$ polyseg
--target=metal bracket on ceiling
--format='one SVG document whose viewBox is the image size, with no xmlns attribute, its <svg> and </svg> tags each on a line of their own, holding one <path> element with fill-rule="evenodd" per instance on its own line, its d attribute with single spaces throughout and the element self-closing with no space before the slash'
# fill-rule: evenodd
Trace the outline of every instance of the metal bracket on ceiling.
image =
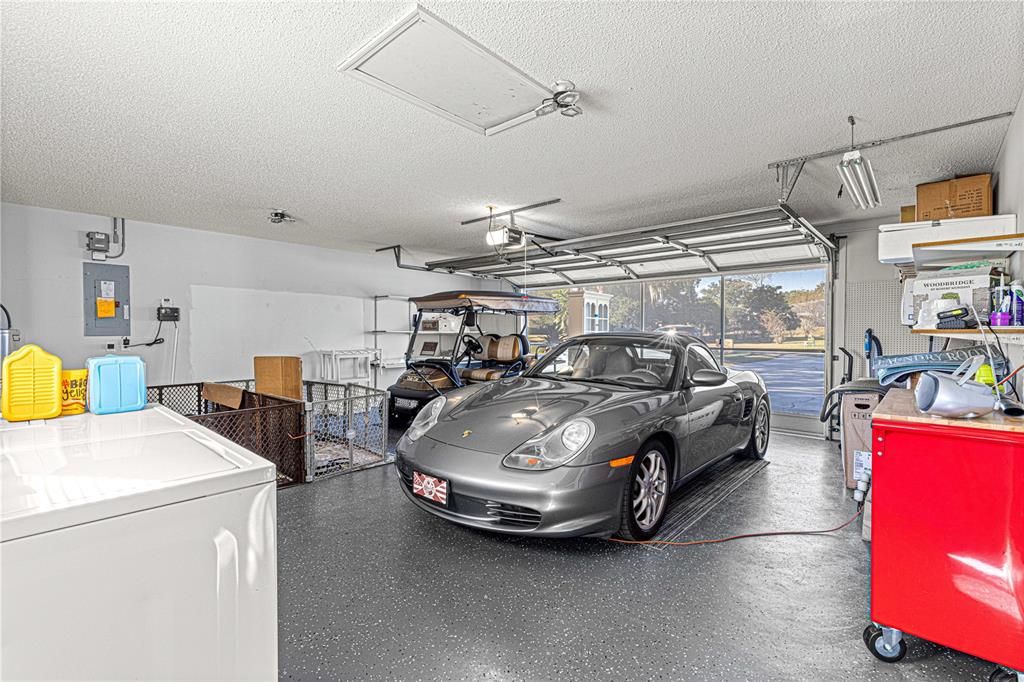
<svg viewBox="0 0 1024 682">
<path fill-rule="evenodd" d="M 504 282 L 518 290 L 520 286 L 505 277 L 470 271 L 462 271 L 452 267 L 446 267 L 440 268 L 417 265 L 403 262 L 402 258 L 403 248 L 401 245 L 393 245 L 376 249 L 375 252 L 380 252 L 391 251 L 394 256 L 396 267 L 402 269 L 443 274 L 474 277 L 478 278 Z"/>
<path fill-rule="evenodd" d="M 767 168 L 778 169 L 807 161 L 845 154 L 850 151 L 871 148 L 918 137 L 983 123 L 1012 116 L 1015 112 L 1009 111 L 946 125 L 887 138 L 868 141 L 831 149 L 824 151 L 769 163 Z"/>
<path fill-rule="evenodd" d="M 800 160 L 795 162 L 776 167 L 780 193 L 779 198 L 779 203 L 784 203 L 788 202 L 803 169 L 805 164 L 804 160 Z"/>
<path fill-rule="evenodd" d="M 516 214 L 543 207 L 555 204 L 560 202 L 561 198 L 556 198 L 551 200 L 548 200 L 525 206 L 519 207 L 505 211 L 463 221 L 459 224 L 463 226 L 508 216 L 513 221 Z M 552 241 L 559 241 L 555 238 L 549 237 L 542 235 L 531 233 L 538 237 Z"/>
<path fill-rule="evenodd" d="M 392 251 L 394 255 L 396 266 L 401 269 L 404 269 L 420 271 L 435 271 L 433 268 L 405 263 L 402 262 L 402 253 L 403 247 L 400 245 L 394 245 L 375 249 L 376 252 Z"/>
</svg>

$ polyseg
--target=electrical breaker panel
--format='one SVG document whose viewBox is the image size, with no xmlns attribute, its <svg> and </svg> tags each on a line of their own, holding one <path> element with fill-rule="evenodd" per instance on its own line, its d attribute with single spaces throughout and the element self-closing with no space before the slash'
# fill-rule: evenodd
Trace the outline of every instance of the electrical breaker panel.
<svg viewBox="0 0 1024 682">
<path fill-rule="evenodd" d="M 131 336 L 130 303 L 130 282 L 128 266 L 103 263 L 83 263 L 84 336 Z"/>
</svg>

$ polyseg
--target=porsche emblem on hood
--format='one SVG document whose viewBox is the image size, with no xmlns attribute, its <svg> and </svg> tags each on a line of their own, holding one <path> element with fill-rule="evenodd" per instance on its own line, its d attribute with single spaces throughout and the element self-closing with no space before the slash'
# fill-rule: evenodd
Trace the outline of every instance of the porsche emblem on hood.
<svg viewBox="0 0 1024 682">
<path fill-rule="evenodd" d="M 462 436 L 462 438 L 466 438 L 472 434 L 472 430 L 466 429 L 468 430 L 463 431 Z"/>
</svg>

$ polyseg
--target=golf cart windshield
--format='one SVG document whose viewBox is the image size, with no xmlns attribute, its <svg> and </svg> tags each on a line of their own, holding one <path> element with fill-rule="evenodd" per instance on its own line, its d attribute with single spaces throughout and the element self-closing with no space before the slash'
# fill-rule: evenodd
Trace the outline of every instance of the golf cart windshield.
<svg viewBox="0 0 1024 682">
<path fill-rule="evenodd" d="M 406 353 L 407 365 L 418 361 L 429 360 L 449 362 L 453 367 L 461 361 L 483 353 L 488 339 L 500 340 L 499 326 L 512 327 L 504 329 L 504 334 L 525 335 L 527 316 L 534 313 L 552 313 L 558 311 L 558 303 L 554 299 L 497 291 L 450 291 L 410 299 L 417 309 L 411 338 Z M 510 316 L 515 322 L 511 325 L 494 323 L 503 316 Z"/>
</svg>

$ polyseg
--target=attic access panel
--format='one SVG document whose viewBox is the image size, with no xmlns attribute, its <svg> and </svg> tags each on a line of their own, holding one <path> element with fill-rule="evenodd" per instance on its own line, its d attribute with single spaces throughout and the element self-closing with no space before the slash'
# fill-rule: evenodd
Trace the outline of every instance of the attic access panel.
<svg viewBox="0 0 1024 682">
<path fill-rule="evenodd" d="M 338 69 L 425 109 L 479 133 L 489 135 L 536 116 L 534 109 L 553 94 L 549 89 L 425 9 L 417 7 L 391 27 L 362 47 L 339 65 Z"/>
<path fill-rule="evenodd" d="M 675 277 L 691 277 L 820 264 L 831 260 L 835 245 L 785 203 L 774 206 L 592 236 L 546 242 L 523 250 L 426 262 L 426 269 L 504 280 L 518 287 L 540 288 L 552 286 L 580 285 Z"/>
</svg>

